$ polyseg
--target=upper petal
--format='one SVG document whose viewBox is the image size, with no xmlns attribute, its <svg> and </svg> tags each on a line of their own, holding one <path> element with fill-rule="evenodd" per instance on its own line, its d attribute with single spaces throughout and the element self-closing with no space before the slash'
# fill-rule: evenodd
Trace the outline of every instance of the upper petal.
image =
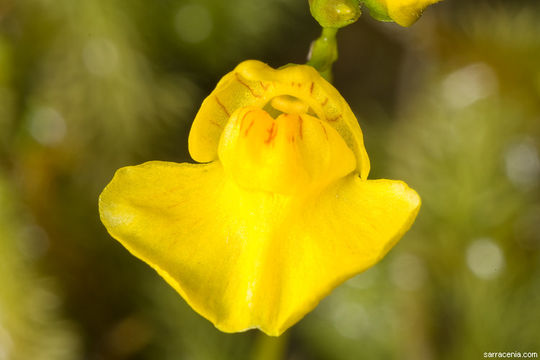
<svg viewBox="0 0 540 360">
<path fill-rule="evenodd" d="M 353 174 L 336 182 L 318 196 L 306 202 L 294 197 L 241 189 L 226 176 L 220 164 L 194 165 L 159 162 L 152 162 L 137 166 L 120 169 L 100 197 L 100 217 L 110 233 L 135 255 L 150 264 L 178 291 L 195 310 L 226 332 L 234 332 L 256 327 L 271 335 L 279 335 L 309 311 L 340 282 L 372 265 L 379 260 L 411 225 L 420 205 L 418 195 L 401 182 L 387 180 L 363 181 Z"/>
<path fill-rule="evenodd" d="M 214 90 L 204 101 L 194 120 L 189 137 L 189 151 L 194 160 L 201 162 L 208 162 L 217 159 L 217 148 L 221 134 L 229 118 L 237 108 L 252 106 L 262 108 L 269 104 L 273 98 L 285 95 L 293 96 L 305 102 L 317 117 L 335 128 L 354 153 L 358 164 L 357 168 L 363 178 L 367 178 L 369 170 L 369 160 L 363 144 L 363 136 L 358 122 L 347 103 L 335 88 L 323 78 L 313 67 L 306 65 L 292 65 L 276 70 L 259 61 L 249 60 L 241 63 L 234 70 L 223 77 Z"/>
</svg>

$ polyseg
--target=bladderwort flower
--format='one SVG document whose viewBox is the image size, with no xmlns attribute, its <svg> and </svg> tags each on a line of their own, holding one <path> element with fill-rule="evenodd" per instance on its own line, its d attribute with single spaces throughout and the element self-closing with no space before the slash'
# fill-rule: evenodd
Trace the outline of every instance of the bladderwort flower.
<svg viewBox="0 0 540 360">
<path fill-rule="evenodd" d="M 309 65 L 292 65 L 276 70 L 259 61 L 250 60 L 242 63 L 221 79 L 216 88 L 204 101 L 194 121 L 189 137 L 189 152 L 197 164 L 153 161 L 119 169 L 100 197 L 99 206 L 102 221 L 112 236 L 120 242 L 134 255 L 150 265 L 199 313 L 224 332 L 237 332 L 257 327 L 268 335 L 277 336 L 296 323 L 339 284 L 377 263 L 412 225 L 420 206 L 420 197 L 403 182 L 390 180 L 366 180 L 370 167 L 360 127 L 349 106 L 335 88 Z"/>
</svg>

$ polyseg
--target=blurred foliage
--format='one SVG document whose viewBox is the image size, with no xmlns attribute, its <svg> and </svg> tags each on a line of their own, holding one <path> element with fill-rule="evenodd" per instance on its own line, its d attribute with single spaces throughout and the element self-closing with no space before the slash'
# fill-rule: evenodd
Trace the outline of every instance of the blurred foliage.
<svg viewBox="0 0 540 360">
<path fill-rule="evenodd" d="M 246 58 L 256 58 L 277 66 L 304 62 L 310 42 L 321 33 L 305 1 L 200 0 L 129 1 L 3 0 L 0 4 L 0 359 L 269 359 L 282 353 L 286 359 L 477 359 L 486 351 L 540 351 L 540 153 L 540 4 L 534 0 L 496 1 L 448 0 L 428 9 L 419 22 L 407 30 L 364 17 L 338 34 L 340 57 L 334 68 L 335 83 L 360 118 L 373 167 L 372 177 L 402 178 L 421 194 L 424 204 L 414 228 L 379 265 L 345 283 L 284 337 L 274 341 L 254 332 L 224 335 L 195 313 L 160 278 L 108 236 L 98 220 L 96 197 L 118 167 L 150 160 L 188 161 L 186 134 L 201 101 L 224 73 Z"/>
<path fill-rule="evenodd" d="M 48 246 L 48 240 L 42 229 L 33 221 L 31 215 L 18 205 L 13 187 L 0 175 L 0 197 L 2 204 L 0 211 L 0 252 L 1 256 L 0 271 L 1 286 L 0 297 L 0 359 L 12 359 L 16 360 L 33 359 L 72 359 L 79 354 L 79 339 L 76 327 L 60 315 L 59 309 L 62 304 L 55 279 L 39 274 L 39 270 L 35 265 L 35 260 L 44 254 Z"/>
</svg>

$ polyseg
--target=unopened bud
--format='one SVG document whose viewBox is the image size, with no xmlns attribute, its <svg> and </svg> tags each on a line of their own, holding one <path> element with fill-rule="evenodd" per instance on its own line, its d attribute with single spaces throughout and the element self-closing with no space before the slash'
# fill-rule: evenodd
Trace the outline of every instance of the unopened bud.
<svg viewBox="0 0 540 360">
<path fill-rule="evenodd" d="M 312 16 L 316 19 L 321 26 L 327 28 L 340 28 L 355 22 L 361 14 L 359 0 L 309 0 L 310 8 Z"/>
</svg>

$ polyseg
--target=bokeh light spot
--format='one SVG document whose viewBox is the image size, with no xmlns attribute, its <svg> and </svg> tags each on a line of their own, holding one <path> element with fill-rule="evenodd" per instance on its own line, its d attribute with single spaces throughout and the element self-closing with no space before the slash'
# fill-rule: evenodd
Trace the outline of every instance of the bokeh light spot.
<svg viewBox="0 0 540 360">
<path fill-rule="evenodd" d="M 510 146 L 504 155 L 505 157 L 505 161 L 506 175 L 513 184 L 521 188 L 528 189 L 537 185 L 540 180 L 540 160 L 538 151 L 532 139 L 525 139 Z"/>
<path fill-rule="evenodd" d="M 393 283 L 399 288 L 403 290 L 413 291 L 421 288 L 425 282 L 427 277 L 427 272 L 423 261 L 416 255 L 408 253 L 405 253 L 395 256 L 390 264 L 390 276 Z"/>
<path fill-rule="evenodd" d="M 66 134 L 66 124 L 64 119 L 58 111 L 49 107 L 39 107 L 33 111 L 29 119 L 28 126 L 30 134 L 35 140 L 44 145 L 51 146 L 59 144 L 64 138 Z"/>
<path fill-rule="evenodd" d="M 491 279 L 497 277 L 501 272 L 504 266 L 504 255 L 502 249 L 492 240 L 488 238 L 481 238 L 472 242 L 467 249 L 466 254 L 466 259 L 468 267 L 478 278 L 485 279 Z"/>
<path fill-rule="evenodd" d="M 331 316 L 336 329 L 343 337 L 350 338 L 358 338 L 362 336 L 369 327 L 369 317 L 364 307 L 360 304 L 350 301 L 342 301 L 339 306 L 334 307 Z"/>
<path fill-rule="evenodd" d="M 96 38 L 88 41 L 84 46 L 82 56 L 85 67 L 91 74 L 99 76 L 105 76 L 109 75 L 115 71 L 119 62 L 119 57 L 117 47 L 111 40 L 104 38 Z"/>
<path fill-rule="evenodd" d="M 462 108 L 472 104 L 495 93 L 498 88 L 498 81 L 495 72 L 487 65 L 483 63 L 477 63 L 466 66 L 451 73 L 443 80 L 442 89 L 443 97 L 451 108 Z"/>
<path fill-rule="evenodd" d="M 200 4 L 186 4 L 179 9 L 175 18 L 175 28 L 180 39 L 189 43 L 198 43 L 203 41 L 209 37 L 213 27 L 213 23 L 211 15 L 207 8 Z"/>
</svg>

